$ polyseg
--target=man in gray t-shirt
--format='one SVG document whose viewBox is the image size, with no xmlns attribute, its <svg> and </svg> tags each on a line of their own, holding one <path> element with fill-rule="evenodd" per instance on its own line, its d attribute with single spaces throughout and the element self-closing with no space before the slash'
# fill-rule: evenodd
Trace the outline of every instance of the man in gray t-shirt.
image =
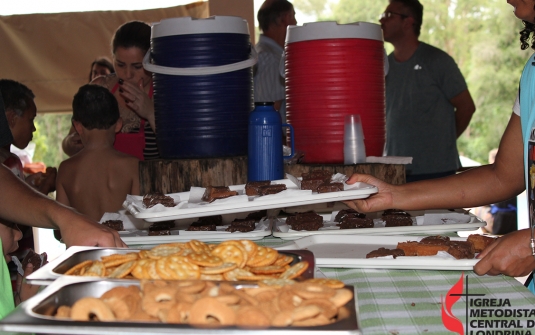
<svg viewBox="0 0 535 335">
<path fill-rule="evenodd" d="M 467 127 L 475 110 L 475 106 L 464 79 L 454 60 L 443 51 L 418 40 L 423 16 L 423 7 L 418 0 L 391 0 L 380 20 L 385 42 L 390 42 L 394 47 L 394 51 L 388 56 L 389 70 L 386 81 L 386 156 L 413 156 L 413 163 L 407 166 L 407 181 L 430 179 L 454 174 L 460 166 L 456 144 L 456 140 Z"/>
</svg>

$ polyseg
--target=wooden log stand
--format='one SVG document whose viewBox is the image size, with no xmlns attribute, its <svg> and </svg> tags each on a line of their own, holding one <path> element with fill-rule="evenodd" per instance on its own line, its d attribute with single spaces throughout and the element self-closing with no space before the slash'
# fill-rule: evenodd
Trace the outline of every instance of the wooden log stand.
<svg viewBox="0 0 535 335">
<path fill-rule="evenodd" d="M 140 190 L 141 194 L 158 191 L 166 193 L 188 192 L 192 186 L 202 187 L 213 186 L 223 186 L 245 184 L 247 180 L 247 156 L 234 157 L 195 159 L 161 160 L 142 161 L 139 166 L 140 174 Z M 325 169 L 337 173 L 342 173 L 349 176 L 355 173 L 369 174 L 392 184 L 405 184 L 405 166 L 401 164 L 377 164 L 340 165 L 324 164 L 307 164 L 285 165 L 285 172 L 298 177 L 304 172 L 308 172 L 315 169 Z"/>
</svg>

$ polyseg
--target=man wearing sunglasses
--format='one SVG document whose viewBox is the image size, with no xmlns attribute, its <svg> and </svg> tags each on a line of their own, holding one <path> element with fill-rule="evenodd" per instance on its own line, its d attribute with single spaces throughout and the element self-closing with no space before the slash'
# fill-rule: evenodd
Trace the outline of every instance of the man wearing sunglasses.
<svg viewBox="0 0 535 335">
<path fill-rule="evenodd" d="M 407 182 L 435 178 L 454 174 L 460 166 L 459 157 L 455 141 L 467 127 L 475 110 L 475 105 L 466 85 L 464 78 L 454 60 L 445 52 L 419 40 L 423 16 L 423 7 L 418 0 L 391 0 L 379 20 L 383 31 L 384 40 L 394 45 L 394 51 L 388 56 L 389 70 L 386 80 L 386 156 L 413 156 L 413 163 L 407 166 Z"/>
</svg>

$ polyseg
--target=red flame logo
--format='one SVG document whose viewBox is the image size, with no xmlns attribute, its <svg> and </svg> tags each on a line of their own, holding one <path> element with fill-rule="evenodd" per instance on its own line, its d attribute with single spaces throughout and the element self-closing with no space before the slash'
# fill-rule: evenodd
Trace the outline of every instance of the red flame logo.
<svg viewBox="0 0 535 335">
<path fill-rule="evenodd" d="M 463 286 L 464 272 L 457 283 L 451 287 L 446 296 L 445 301 L 441 297 L 442 307 L 442 320 L 444 325 L 447 329 L 460 335 L 464 335 L 464 328 L 462 322 L 458 318 L 454 316 L 451 310 L 453 306 L 460 298 L 463 291 Z"/>
</svg>

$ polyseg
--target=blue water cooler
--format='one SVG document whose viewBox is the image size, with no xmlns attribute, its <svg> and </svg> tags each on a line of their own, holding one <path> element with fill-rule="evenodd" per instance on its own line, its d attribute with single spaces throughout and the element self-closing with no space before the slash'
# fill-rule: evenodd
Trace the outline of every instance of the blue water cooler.
<svg viewBox="0 0 535 335">
<path fill-rule="evenodd" d="M 291 158 L 294 152 L 293 137 L 293 127 L 288 124 L 283 124 L 279 112 L 274 109 L 273 102 L 255 102 L 255 108 L 251 113 L 249 117 L 248 134 L 248 181 L 275 180 L 284 178 L 284 165 L 283 158 Z M 283 156 L 282 131 L 283 127 L 290 127 L 291 146 L 292 150 L 290 156 Z"/>
</svg>

